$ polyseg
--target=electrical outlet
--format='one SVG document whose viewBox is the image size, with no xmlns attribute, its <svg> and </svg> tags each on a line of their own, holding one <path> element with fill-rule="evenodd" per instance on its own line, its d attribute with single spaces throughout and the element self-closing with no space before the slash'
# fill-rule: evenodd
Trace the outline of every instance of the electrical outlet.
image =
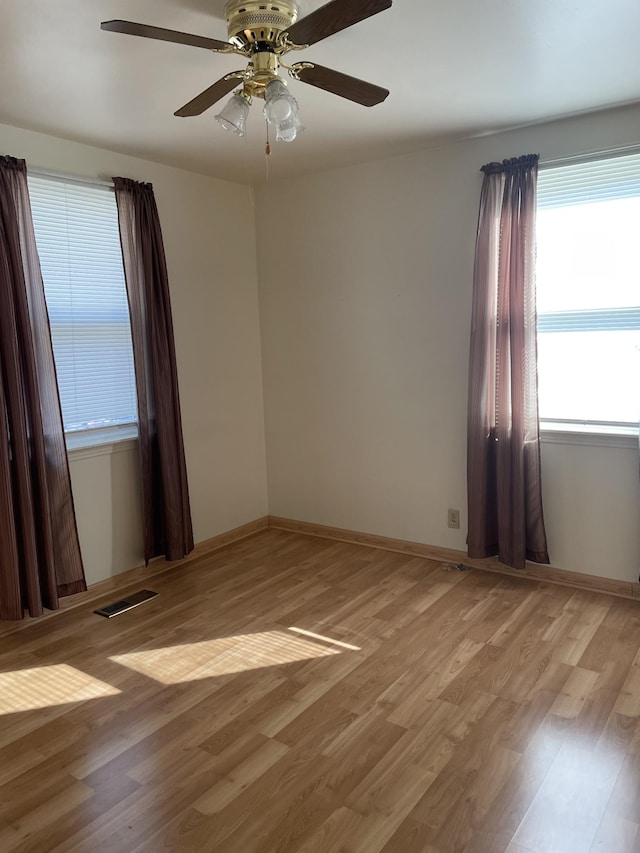
<svg viewBox="0 0 640 853">
<path fill-rule="evenodd" d="M 457 509 L 453 509 L 449 508 L 448 511 L 448 527 L 452 529 L 460 529 L 460 511 Z"/>
</svg>

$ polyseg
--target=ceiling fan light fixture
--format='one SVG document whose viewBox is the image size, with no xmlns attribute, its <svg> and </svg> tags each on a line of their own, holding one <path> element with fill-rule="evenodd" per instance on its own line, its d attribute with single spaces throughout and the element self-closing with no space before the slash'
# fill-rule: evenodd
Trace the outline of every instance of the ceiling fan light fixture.
<svg viewBox="0 0 640 853">
<path fill-rule="evenodd" d="M 228 37 L 227 41 L 120 19 L 101 22 L 101 30 L 204 49 L 215 53 L 240 55 L 247 62 L 246 67 L 226 74 L 174 113 L 181 118 L 199 116 L 234 90 L 240 80 L 240 87 L 215 118 L 224 128 L 241 137 L 245 135 L 246 119 L 253 98 L 264 98 L 266 121 L 275 127 L 277 140 L 292 142 L 304 128 L 299 119 L 297 102 L 278 73 L 280 68 L 286 68 L 292 78 L 366 107 L 371 107 L 384 101 L 389 94 L 388 90 L 310 62 L 299 62 L 288 66 L 281 58 L 290 52 L 304 49 L 390 8 L 394 0 L 331 0 L 299 20 L 298 0 L 227 0 L 225 7 Z"/>
<path fill-rule="evenodd" d="M 299 118 L 297 100 L 292 96 L 282 78 L 276 78 L 267 84 L 265 91 L 265 102 L 264 113 L 267 120 L 270 124 L 275 125 L 276 131 L 276 140 L 288 142 L 294 141 L 303 128 Z"/>
<path fill-rule="evenodd" d="M 288 121 L 297 109 L 297 104 L 296 100 L 290 93 L 284 81 L 278 77 L 267 84 L 265 91 L 265 104 L 264 111 L 267 121 L 272 124 Z"/>
<path fill-rule="evenodd" d="M 249 113 L 250 103 L 248 99 L 243 94 L 236 92 L 232 96 L 221 111 L 215 118 L 222 126 L 225 130 L 229 130 L 242 138 L 245 133 L 246 121 Z"/>
</svg>

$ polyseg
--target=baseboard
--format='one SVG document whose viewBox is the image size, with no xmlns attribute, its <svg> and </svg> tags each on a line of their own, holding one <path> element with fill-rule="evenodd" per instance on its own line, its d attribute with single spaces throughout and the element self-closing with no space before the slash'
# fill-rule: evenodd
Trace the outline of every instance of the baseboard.
<svg viewBox="0 0 640 853">
<path fill-rule="evenodd" d="M 169 563 L 158 557 L 147 566 L 140 566 L 91 585 L 87 591 L 61 600 L 60 610 L 47 613 L 36 620 L 27 618 L 18 622 L 0 622 L 0 637 L 68 611 L 89 604 L 114 592 L 119 594 L 183 565 L 191 564 L 235 543 L 255 535 L 269 528 L 425 558 L 445 563 L 462 563 L 472 568 L 522 578 L 640 601 L 640 584 L 609 579 L 530 563 L 521 571 L 512 569 L 493 559 L 471 559 L 462 551 L 306 522 L 270 516 L 261 518 L 198 543 L 193 551 L 183 560 Z"/>
<path fill-rule="evenodd" d="M 532 580 L 635 600 L 640 599 L 640 584 L 589 575 L 528 562 L 524 570 L 513 569 L 501 563 L 496 558 L 478 559 L 469 558 L 464 551 L 438 547 L 419 543 L 322 525 L 269 516 L 268 523 L 270 528 L 385 550 L 447 563 L 462 564 L 479 570 L 492 572 L 519 578 L 527 578 Z"/>
<path fill-rule="evenodd" d="M 58 614 L 86 605 L 113 593 L 124 594 L 132 587 L 145 583 L 165 573 L 206 558 L 218 551 L 268 529 L 268 517 L 265 516 L 196 544 L 194 550 L 183 560 L 168 562 L 161 557 L 152 560 L 148 566 L 139 566 L 90 585 L 87 591 L 61 599 L 59 610 L 47 612 L 36 619 L 26 618 L 18 622 L 0 622 L 0 638 L 35 623 L 54 617 Z"/>
</svg>

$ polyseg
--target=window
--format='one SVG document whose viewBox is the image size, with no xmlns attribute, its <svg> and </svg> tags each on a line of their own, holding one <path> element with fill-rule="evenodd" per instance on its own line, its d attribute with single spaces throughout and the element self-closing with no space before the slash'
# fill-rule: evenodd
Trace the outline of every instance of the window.
<svg viewBox="0 0 640 853">
<path fill-rule="evenodd" d="M 569 428 L 596 431 L 621 431 L 637 428 L 640 412 L 640 253 L 638 249 L 640 230 L 640 153 L 576 164 L 541 168 L 538 181 L 537 268 L 539 405 L 542 428 L 552 422 Z"/>
<path fill-rule="evenodd" d="M 84 435 L 90 443 L 111 440 L 118 431 L 130 436 L 137 419 L 137 408 L 129 315 L 120 243 L 116 201 L 110 188 L 29 175 L 29 187 L 37 246 L 43 274 L 64 422 L 67 439 Z"/>
</svg>

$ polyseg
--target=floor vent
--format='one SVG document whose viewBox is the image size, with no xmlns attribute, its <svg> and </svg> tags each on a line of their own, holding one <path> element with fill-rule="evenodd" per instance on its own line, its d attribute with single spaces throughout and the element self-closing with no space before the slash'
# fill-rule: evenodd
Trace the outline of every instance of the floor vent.
<svg viewBox="0 0 640 853">
<path fill-rule="evenodd" d="M 132 594 L 126 598 L 104 606 L 93 612 L 107 618 L 112 618 L 134 608 L 155 597 L 158 593 L 145 589 Z"/>
</svg>

